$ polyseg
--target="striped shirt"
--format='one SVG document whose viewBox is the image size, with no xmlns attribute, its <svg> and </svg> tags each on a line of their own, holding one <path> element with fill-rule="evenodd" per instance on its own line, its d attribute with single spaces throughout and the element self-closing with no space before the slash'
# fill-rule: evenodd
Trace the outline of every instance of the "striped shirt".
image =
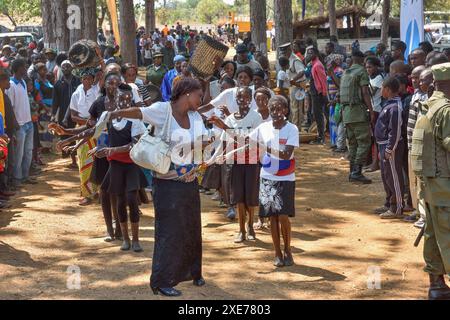
<svg viewBox="0 0 450 320">
<path fill-rule="evenodd" d="M 144 102 L 151 99 L 151 96 L 147 89 L 147 87 L 145 85 L 137 84 L 139 91 L 140 96 L 141 94 L 142 99 Z"/>
<path fill-rule="evenodd" d="M 412 136 L 413 132 L 418 116 L 419 108 L 419 104 L 424 101 L 428 99 L 428 97 L 426 93 L 422 93 L 420 90 L 416 90 L 411 100 L 409 111 L 407 127 L 407 138 L 408 150 L 411 150 L 412 142 Z"/>
</svg>

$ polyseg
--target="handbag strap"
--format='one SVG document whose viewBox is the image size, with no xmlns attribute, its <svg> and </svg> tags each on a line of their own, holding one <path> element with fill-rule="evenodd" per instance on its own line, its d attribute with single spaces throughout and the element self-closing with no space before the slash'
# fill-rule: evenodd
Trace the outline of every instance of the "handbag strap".
<svg viewBox="0 0 450 320">
<path fill-rule="evenodd" d="M 170 139 L 169 132 L 171 128 L 172 110 L 172 108 L 170 103 L 169 101 L 168 105 L 166 118 L 164 124 L 162 128 L 161 135 L 160 134 L 161 139 L 167 143 L 170 143 Z"/>
</svg>

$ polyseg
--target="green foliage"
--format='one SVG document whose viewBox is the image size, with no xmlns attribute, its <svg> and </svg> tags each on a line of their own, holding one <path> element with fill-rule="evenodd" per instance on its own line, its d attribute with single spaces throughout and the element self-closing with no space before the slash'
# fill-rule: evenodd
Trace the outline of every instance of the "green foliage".
<svg viewBox="0 0 450 320">
<path fill-rule="evenodd" d="M 40 0 L 0 0 L 0 13 L 6 16 L 10 19 L 13 24 L 19 24 L 25 22 L 29 19 L 33 17 L 40 16 L 41 14 L 40 4 Z"/>
<path fill-rule="evenodd" d="M 228 7 L 224 2 L 215 0 L 200 0 L 196 8 L 197 17 L 199 18 L 200 22 L 207 23 L 213 23 L 219 18 L 225 15 Z"/>
</svg>

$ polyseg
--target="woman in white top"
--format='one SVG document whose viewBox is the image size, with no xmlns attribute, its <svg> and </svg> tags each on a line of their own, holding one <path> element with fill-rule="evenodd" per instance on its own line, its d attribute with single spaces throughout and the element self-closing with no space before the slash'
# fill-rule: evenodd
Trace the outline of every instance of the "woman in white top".
<svg viewBox="0 0 450 320">
<path fill-rule="evenodd" d="M 84 126 L 90 117 L 89 111 L 92 104 L 100 95 L 100 91 L 98 85 L 93 85 L 95 76 L 95 70 L 90 68 L 82 71 L 81 76 L 82 83 L 72 95 L 69 108 L 71 113 L 72 120 L 79 126 Z M 97 193 L 97 185 L 93 184 L 89 179 L 91 174 L 93 163 L 93 157 L 88 155 L 89 151 L 96 147 L 96 140 L 91 138 L 79 148 L 77 150 L 79 168 L 82 200 L 81 198 L 79 205 L 88 205 L 93 202 L 93 198 Z"/>
<path fill-rule="evenodd" d="M 215 109 L 215 114 L 220 114 L 223 119 L 233 113 L 239 111 L 239 106 L 236 100 L 236 94 L 239 87 L 235 87 L 222 92 L 214 99 L 208 104 L 199 108 L 199 112 L 206 115 L 209 111 Z M 246 87 L 250 86 L 253 80 L 253 70 L 249 67 L 245 66 L 239 68 L 236 75 L 238 84 L 241 87 L 245 86 Z M 253 93 L 250 107 L 255 110 L 257 109 L 256 103 L 253 98 Z"/>
<path fill-rule="evenodd" d="M 119 117 L 141 119 L 155 127 L 155 135 L 162 131 L 168 111 L 172 116 L 170 128 L 173 162 L 167 174 L 156 174 L 153 181 L 153 196 L 155 212 L 155 241 L 150 286 L 155 294 L 160 293 L 167 296 L 178 296 L 182 293 L 174 288 L 179 282 L 193 280 L 194 285 L 201 286 L 205 284 L 202 274 L 202 245 L 199 189 L 196 177 L 196 165 L 192 158 L 194 141 L 201 141 L 207 134 L 201 115 L 196 111 L 201 103 L 203 93 L 201 84 L 193 78 L 183 78 L 175 84 L 170 102 L 159 102 L 147 107 L 115 111 L 110 114 L 112 119 Z M 179 148 L 180 144 L 187 148 L 183 149 L 183 156 L 179 160 Z"/>
<path fill-rule="evenodd" d="M 255 240 L 256 236 L 253 227 L 254 210 L 259 204 L 258 200 L 259 188 L 259 171 L 258 156 L 256 152 L 250 152 L 246 150 L 243 152 L 237 153 L 233 161 L 233 166 L 231 176 L 231 202 L 237 205 L 239 221 L 239 233 L 234 242 L 240 243 L 246 240 Z M 240 141 L 240 137 L 248 135 L 252 129 L 254 129 L 262 123 L 262 117 L 257 111 L 250 108 L 250 103 L 252 99 L 252 90 L 248 87 L 239 87 L 235 98 L 239 107 L 238 111 L 231 114 L 226 118 L 225 122 L 221 122 L 217 117 L 213 117 L 212 121 L 217 121 L 219 127 L 225 130 L 222 136 L 221 140 L 227 143 L 226 150 L 229 151 L 237 148 Z M 247 230 L 246 229 L 246 216 L 248 213 L 248 217 Z"/>
</svg>

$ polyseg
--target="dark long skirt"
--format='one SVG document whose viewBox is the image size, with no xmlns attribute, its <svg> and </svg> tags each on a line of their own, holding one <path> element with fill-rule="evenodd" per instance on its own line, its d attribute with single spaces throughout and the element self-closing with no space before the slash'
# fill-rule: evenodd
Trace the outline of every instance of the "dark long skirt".
<svg viewBox="0 0 450 320">
<path fill-rule="evenodd" d="M 154 237 L 155 241 L 150 283 L 152 287 L 158 287 L 162 288 L 175 286 L 181 282 L 200 278 L 202 274 L 202 251 L 201 218 L 200 199 L 197 181 L 189 183 L 185 183 L 176 181 L 159 179 L 155 178 L 153 188 L 153 199 L 155 211 L 155 233 Z"/>
</svg>

